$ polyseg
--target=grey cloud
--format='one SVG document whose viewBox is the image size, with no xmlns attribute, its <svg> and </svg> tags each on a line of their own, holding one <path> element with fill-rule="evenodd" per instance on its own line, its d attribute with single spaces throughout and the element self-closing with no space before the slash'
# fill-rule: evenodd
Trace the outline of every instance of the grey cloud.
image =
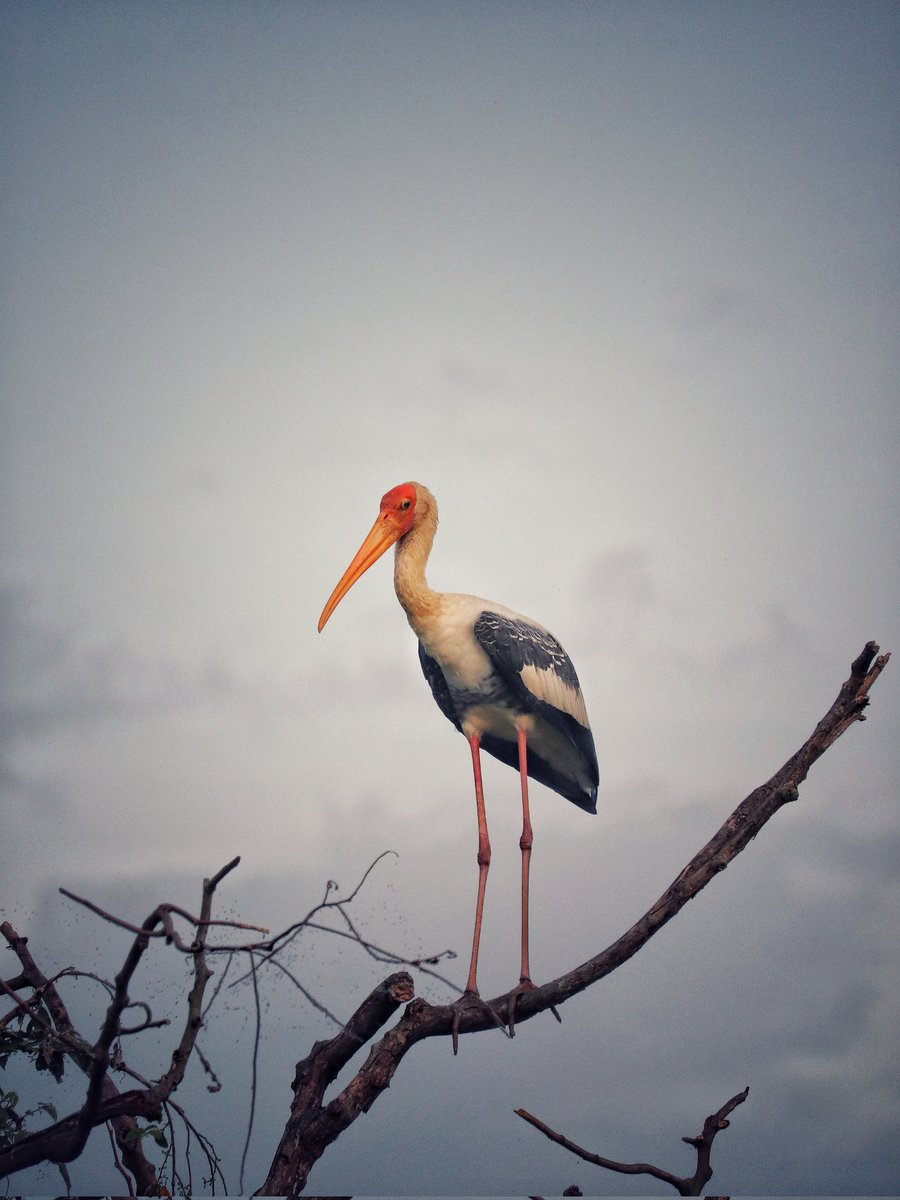
<svg viewBox="0 0 900 1200">
<path fill-rule="evenodd" d="M 465 399 L 466 394 L 481 398 L 501 395 L 508 390 L 507 382 L 496 368 L 475 363 L 469 360 L 454 356 L 446 358 L 441 365 L 442 374 L 448 383 Z"/>
<path fill-rule="evenodd" d="M 736 639 L 721 652 L 719 663 L 720 671 L 724 674 L 743 673 L 752 668 L 780 664 L 786 667 L 811 648 L 809 640 L 801 624 L 781 604 L 772 604 L 759 612 L 756 626 Z"/>
<path fill-rule="evenodd" d="M 585 587 L 590 593 L 592 600 L 605 612 L 614 607 L 620 609 L 633 612 L 636 607 L 644 610 L 656 607 L 661 603 L 662 597 L 654 563 L 654 552 L 649 546 L 636 544 L 613 548 L 602 552 L 594 557 L 585 575 Z"/>
<path fill-rule="evenodd" d="M 138 653 L 123 634 L 107 635 L 45 616 L 39 598 L 24 588 L 0 588 L 0 635 L 4 657 L 0 695 L 0 743 L 36 736 L 71 725 L 113 718 L 129 718 L 217 703 L 235 698 L 268 705 L 280 704 L 290 708 L 311 703 L 309 681 L 294 673 L 278 679 L 240 672 L 221 656 L 194 662 L 163 656 L 153 659 Z"/>
</svg>

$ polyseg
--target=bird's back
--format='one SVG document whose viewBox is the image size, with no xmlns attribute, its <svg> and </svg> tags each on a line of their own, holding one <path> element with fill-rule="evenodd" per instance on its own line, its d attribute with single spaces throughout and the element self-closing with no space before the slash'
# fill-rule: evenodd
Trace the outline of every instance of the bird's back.
<svg viewBox="0 0 900 1200">
<path fill-rule="evenodd" d="M 528 774 L 590 813 L 595 813 L 599 771 L 594 744 L 575 668 L 558 640 L 545 628 L 506 609 L 480 602 L 483 606 L 471 627 L 471 635 L 484 654 L 486 663 L 475 686 L 465 685 L 419 640 L 419 657 L 426 678 L 441 710 L 461 732 L 477 731 L 484 750 L 514 768 L 518 769 L 517 722 L 526 728 Z"/>
</svg>

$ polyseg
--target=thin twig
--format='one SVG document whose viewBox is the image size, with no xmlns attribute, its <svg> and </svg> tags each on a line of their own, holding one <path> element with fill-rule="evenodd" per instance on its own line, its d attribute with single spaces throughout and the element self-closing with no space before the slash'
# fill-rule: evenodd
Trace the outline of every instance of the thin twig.
<svg viewBox="0 0 900 1200">
<path fill-rule="evenodd" d="M 185 942 L 171 921 L 171 914 L 175 913 L 197 928 L 219 927 L 250 931 L 268 934 L 269 930 L 263 927 L 227 919 L 206 919 L 196 917 L 187 910 L 172 904 L 160 904 L 155 911 L 156 923 L 162 927 L 145 929 L 109 912 L 93 902 L 61 886 L 58 892 L 110 923 L 142 937 L 166 940 L 175 944 L 178 949 L 187 954 L 194 952 L 192 944 Z M 244 949 L 266 944 L 253 942 L 233 949 Z M 230 947 L 218 947 L 223 951 Z"/>
<path fill-rule="evenodd" d="M 253 1132 L 257 1095 L 258 1071 L 258 1061 L 261 1031 L 261 1010 L 256 967 L 252 952 L 249 956 L 250 962 L 250 974 L 252 979 L 255 1015 L 255 1023 L 251 1070 L 250 1108 L 245 1139 L 240 1166 L 240 1192 L 244 1193 L 244 1176 L 247 1157 Z"/>
<path fill-rule="evenodd" d="M 106 1128 L 111 1148 L 115 1168 L 122 1176 L 125 1181 L 125 1185 L 129 1196 L 134 1196 L 135 1193 L 131 1177 L 122 1165 L 119 1155 L 113 1128 L 111 1123 L 107 1123 Z"/>
</svg>

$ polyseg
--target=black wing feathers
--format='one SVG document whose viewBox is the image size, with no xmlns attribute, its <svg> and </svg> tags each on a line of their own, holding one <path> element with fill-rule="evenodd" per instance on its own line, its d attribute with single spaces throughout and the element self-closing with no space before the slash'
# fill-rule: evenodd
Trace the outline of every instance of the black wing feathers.
<svg viewBox="0 0 900 1200">
<path fill-rule="evenodd" d="M 436 660 L 427 654 L 420 641 L 418 647 L 419 660 L 425 677 L 430 687 L 435 700 L 442 712 L 456 727 L 461 733 L 461 724 L 448 686 L 442 671 Z"/>
<path fill-rule="evenodd" d="M 589 812 L 596 813 L 596 791 L 599 781 L 599 770 L 591 731 L 569 713 L 540 699 L 527 688 L 520 673 L 526 665 L 553 672 L 566 687 L 579 691 L 580 686 L 574 666 L 559 641 L 550 633 L 526 621 L 485 610 L 474 625 L 475 636 L 491 659 L 495 669 L 518 700 L 523 710 L 534 712 L 565 735 L 578 751 L 591 782 L 591 791 L 585 791 L 543 759 L 530 750 L 528 758 L 528 774 Z M 482 743 L 487 751 L 516 769 L 518 765 L 517 748 L 501 739 L 485 736 Z"/>
<path fill-rule="evenodd" d="M 527 770 L 528 776 L 543 784 L 588 813 L 596 814 L 596 784 L 590 791 L 582 789 L 567 776 L 558 771 L 529 746 L 527 757 Z M 518 771 L 519 767 L 517 744 L 486 733 L 482 738 L 481 745 L 486 752 Z"/>
<path fill-rule="evenodd" d="M 492 611 L 484 611 L 473 626 L 475 636 L 506 681 L 525 697 L 533 698 L 520 680 L 519 673 L 526 666 L 552 670 L 565 685 L 577 690 L 580 686 L 573 664 L 558 640 L 551 634 L 523 620 L 506 617 Z"/>
</svg>

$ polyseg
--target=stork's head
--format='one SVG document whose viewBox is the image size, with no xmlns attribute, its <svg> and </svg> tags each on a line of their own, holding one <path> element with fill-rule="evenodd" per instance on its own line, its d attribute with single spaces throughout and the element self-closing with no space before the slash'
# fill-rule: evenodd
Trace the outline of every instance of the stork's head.
<svg viewBox="0 0 900 1200">
<path fill-rule="evenodd" d="M 436 504 L 430 492 L 419 483 L 407 482 L 394 487 L 382 497 L 378 518 L 331 595 L 319 619 L 318 628 L 320 632 L 343 597 L 360 577 L 393 545 L 428 518 L 436 521 Z"/>
</svg>

